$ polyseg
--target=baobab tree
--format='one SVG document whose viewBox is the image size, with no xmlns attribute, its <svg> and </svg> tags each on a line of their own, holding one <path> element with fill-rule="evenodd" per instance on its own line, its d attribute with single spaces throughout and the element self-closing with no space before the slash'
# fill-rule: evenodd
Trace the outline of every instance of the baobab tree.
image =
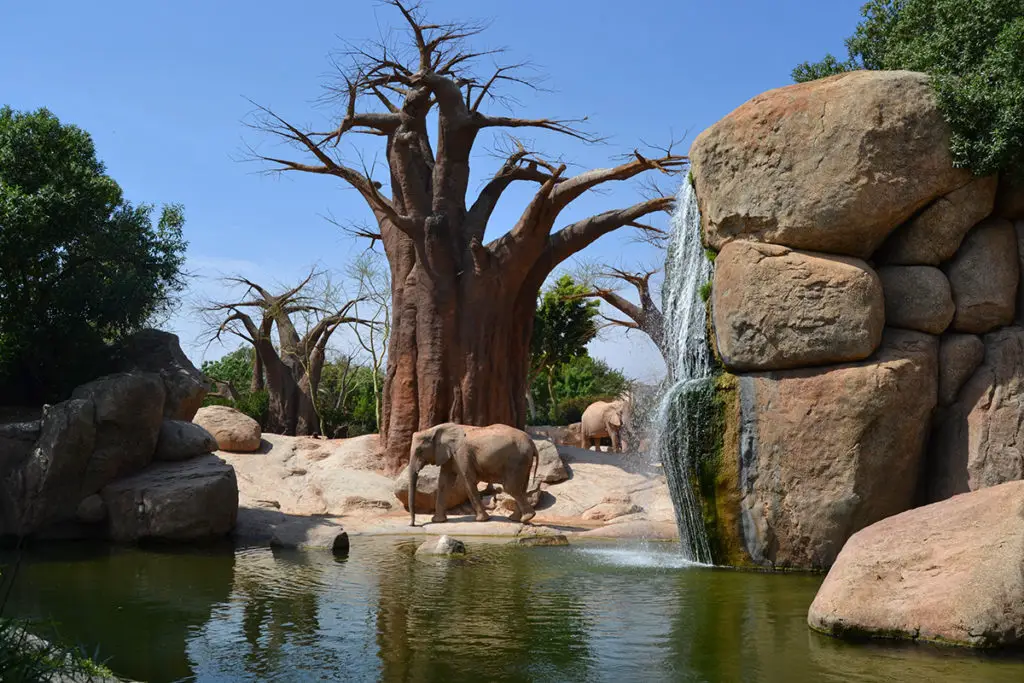
<svg viewBox="0 0 1024 683">
<path fill-rule="evenodd" d="M 319 274 L 312 273 L 296 286 L 276 294 L 254 281 L 241 277 L 226 278 L 227 282 L 246 287 L 243 294 L 237 301 L 208 303 L 202 308 L 212 332 L 210 340 L 219 340 L 224 333 L 233 334 L 252 344 L 255 350 L 253 386 L 264 381 L 269 398 L 267 432 L 291 435 L 306 435 L 322 433 L 316 399 L 329 340 L 339 326 L 364 322 L 350 313 L 359 300 L 350 300 L 332 311 L 324 307 L 324 303 L 306 291 Z M 300 335 L 293 320 L 297 316 L 303 317 L 307 323 L 304 334 Z M 279 343 L 275 346 L 270 335 L 276 325 Z M 258 323 L 251 312 L 258 313 Z"/>
<path fill-rule="evenodd" d="M 649 270 L 635 273 L 616 268 L 607 268 L 591 285 L 586 291 L 572 296 L 571 298 L 580 298 L 601 299 L 619 311 L 626 319 L 610 317 L 604 314 L 598 314 L 605 322 L 605 326 L 623 328 L 627 330 L 638 330 L 646 334 L 657 347 L 664 359 L 666 355 L 664 329 L 664 318 L 652 295 L 650 281 L 659 270 Z M 621 283 L 632 285 L 636 289 L 639 303 L 635 303 L 619 294 L 618 290 Z"/>
<path fill-rule="evenodd" d="M 482 130 L 543 130 L 590 142 L 598 139 L 580 129 L 581 120 L 515 117 L 484 112 L 503 84 L 529 84 L 515 64 L 500 65 L 481 78 L 472 67 L 484 55 L 494 57 L 500 51 L 475 51 L 465 41 L 483 31 L 479 24 L 426 22 L 418 4 L 399 0 L 388 0 L 407 27 L 408 46 L 397 47 L 384 40 L 348 49 L 336 83 L 328 88 L 341 104 L 336 126 L 322 132 L 294 124 L 267 107 L 259 107 L 253 125 L 299 150 L 295 159 L 252 151 L 274 171 L 319 174 L 343 180 L 364 199 L 377 224 L 369 236 L 382 242 L 391 270 L 392 318 L 383 401 L 382 437 L 387 467 L 394 472 L 407 460 L 412 432 L 446 421 L 478 425 L 501 423 L 522 427 L 527 417 L 526 394 L 533 312 L 540 288 L 552 269 L 605 234 L 627 226 L 645 228 L 640 218 L 671 208 L 673 196 L 650 197 L 634 205 L 600 213 L 555 229 L 561 213 L 582 195 L 609 182 L 627 180 L 652 171 L 673 174 L 684 169 L 687 159 L 668 148 L 648 157 L 637 151 L 617 166 L 568 175 L 566 167 L 514 141 L 501 165 L 475 198 L 468 198 L 471 154 Z M 506 189 L 514 183 L 534 183 L 538 188 L 511 229 L 486 244 L 483 239 L 492 213 Z M 373 168 L 346 160 L 341 143 L 357 133 L 381 137 L 388 171 L 387 185 L 373 176 Z"/>
</svg>

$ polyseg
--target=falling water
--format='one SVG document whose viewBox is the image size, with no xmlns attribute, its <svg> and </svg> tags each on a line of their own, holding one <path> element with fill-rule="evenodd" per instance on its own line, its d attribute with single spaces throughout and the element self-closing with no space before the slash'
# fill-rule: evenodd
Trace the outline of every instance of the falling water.
<svg viewBox="0 0 1024 683">
<path fill-rule="evenodd" d="M 681 541 L 690 561 L 711 565 L 712 559 L 698 494 L 694 489 L 697 459 L 703 442 L 704 428 L 711 422 L 713 397 L 712 362 L 706 329 L 706 309 L 701 290 L 711 279 L 712 265 L 705 254 L 700 238 L 700 216 L 694 191 L 689 182 L 684 182 L 672 221 L 672 234 L 666 259 L 666 278 L 663 290 L 663 306 L 668 374 L 658 406 L 656 420 L 652 427 L 652 445 L 664 468 L 675 510 Z"/>
</svg>

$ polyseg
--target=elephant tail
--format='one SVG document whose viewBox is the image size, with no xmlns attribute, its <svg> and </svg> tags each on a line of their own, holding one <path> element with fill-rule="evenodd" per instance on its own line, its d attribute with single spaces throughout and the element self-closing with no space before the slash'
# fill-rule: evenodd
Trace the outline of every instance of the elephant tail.
<svg viewBox="0 0 1024 683">
<path fill-rule="evenodd" d="M 535 483 L 537 472 L 539 468 L 539 452 L 532 440 L 530 442 L 533 453 L 532 473 L 528 483 L 532 484 Z M 528 490 L 527 493 L 532 493 L 532 492 L 540 489 L 541 482 L 536 482 L 536 489 Z"/>
</svg>

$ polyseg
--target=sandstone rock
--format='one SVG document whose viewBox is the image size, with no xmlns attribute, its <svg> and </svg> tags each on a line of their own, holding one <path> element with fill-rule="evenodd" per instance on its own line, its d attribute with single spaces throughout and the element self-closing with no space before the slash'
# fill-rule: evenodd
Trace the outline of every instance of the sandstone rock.
<svg viewBox="0 0 1024 683">
<path fill-rule="evenodd" d="M 740 512 L 745 546 L 754 562 L 778 567 L 820 568 L 829 566 L 851 534 L 881 519 L 906 510 L 913 504 L 930 414 L 937 402 L 937 338 L 927 334 L 889 329 L 877 354 L 869 361 L 832 367 L 741 376 L 739 382 L 741 413 L 740 436 Z"/>
<path fill-rule="evenodd" d="M 89 400 L 93 405 L 96 432 L 94 448 L 81 483 L 83 493 L 93 493 L 114 479 L 139 471 L 152 461 L 158 440 L 163 417 L 165 390 L 159 376 L 151 373 L 134 372 L 110 375 L 78 387 L 72 392 L 72 398 Z"/>
<path fill-rule="evenodd" d="M 985 345 L 978 336 L 966 334 L 950 334 L 941 338 L 939 353 L 939 382 L 938 386 L 939 404 L 945 406 L 953 403 L 964 383 L 971 377 L 985 357 Z"/>
<path fill-rule="evenodd" d="M 466 548 L 464 542 L 451 538 L 447 535 L 443 535 L 438 538 L 425 541 L 417 548 L 415 554 L 420 556 L 427 555 L 449 556 L 466 554 Z"/>
<path fill-rule="evenodd" d="M 885 301 L 885 325 L 935 334 L 941 334 L 949 325 L 953 318 L 956 308 L 953 301 L 949 282 L 940 269 L 929 266 L 891 266 L 878 269 L 878 275 L 882 283 Z"/>
<path fill-rule="evenodd" d="M 182 351 L 176 335 L 158 330 L 148 329 L 136 333 L 121 341 L 115 351 L 118 366 L 122 371 L 137 370 L 159 374 L 164 384 L 167 398 L 164 407 L 164 416 L 172 419 L 189 421 L 193 419 L 207 393 L 213 389 L 213 385 L 189 360 Z"/>
<path fill-rule="evenodd" d="M 208 431 L 198 424 L 176 420 L 165 419 L 161 426 L 154 459 L 164 461 L 174 461 L 185 460 L 212 452 L 218 449 L 218 444 L 216 440 Z"/>
<path fill-rule="evenodd" d="M 1017 240 L 1018 266 L 1020 277 L 1024 281 L 1024 220 L 1018 220 L 1014 222 L 1014 227 Z M 1021 322 L 1024 317 L 1024 282 L 1018 281 L 1016 308 L 1016 314 L 1015 318 L 1017 322 Z"/>
<path fill-rule="evenodd" d="M 890 232 L 932 201 L 968 183 L 972 177 L 969 171 L 954 169 L 949 149 L 949 130 L 936 106 L 926 75 L 899 71 L 859 71 L 780 88 L 757 96 L 702 133 L 693 144 L 690 154 L 706 242 L 717 250 L 733 239 L 749 239 L 816 251 L 866 257 L 873 253 Z"/>
<path fill-rule="evenodd" d="M 1002 219 L 989 219 L 970 231 L 957 253 L 946 269 L 956 307 L 953 328 L 960 332 L 983 333 L 1014 321 L 1020 266 L 1018 260 L 1016 231 L 1010 222 Z"/>
<path fill-rule="evenodd" d="M 567 538 L 564 534 L 544 534 L 546 535 L 521 536 L 514 539 L 511 544 L 523 547 L 553 547 L 568 546 L 569 542 Z"/>
<path fill-rule="evenodd" d="M 543 440 L 534 440 L 539 455 L 535 479 L 530 485 L 531 490 L 540 483 L 555 484 L 569 479 L 569 473 L 555 445 L 551 441 Z"/>
<path fill-rule="evenodd" d="M 616 501 L 604 502 L 587 510 L 581 515 L 582 519 L 590 521 L 608 521 L 616 518 L 641 512 L 643 512 L 643 508 L 626 502 Z"/>
<path fill-rule="evenodd" d="M 1001 176 L 995 204 L 994 215 L 1013 220 L 1024 219 L 1024 181 L 1015 181 L 1007 175 Z"/>
<path fill-rule="evenodd" d="M 718 349 L 725 365 L 732 370 L 768 370 L 810 366 L 865 359 L 878 347 L 884 323 L 884 301 L 881 282 L 867 264 L 857 259 L 796 251 L 780 246 L 738 241 L 727 244 L 717 256 L 712 294 L 712 314 Z"/>
<path fill-rule="evenodd" d="M 929 456 L 929 500 L 942 500 L 956 494 L 979 489 L 1014 480 L 1024 479 L 1024 416 L 1024 328 L 1013 325 L 984 336 L 984 361 L 959 392 L 958 400 L 936 418 Z"/>
<path fill-rule="evenodd" d="M 433 513 L 435 509 L 435 504 L 439 471 L 439 467 L 432 465 L 425 465 L 420 470 L 417 481 L 416 496 L 416 513 Z M 394 494 L 406 510 L 409 510 L 408 497 L 408 464 L 394 480 Z M 445 509 L 450 510 L 468 501 L 468 496 L 463 485 L 457 484 L 446 489 Z"/>
<path fill-rule="evenodd" d="M 808 613 L 810 627 L 837 636 L 867 636 L 924 640 L 986 648 L 1018 647 L 1024 644 L 1024 482 L 1012 482 L 905 512 L 877 523 L 856 533 L 843 549 L 821 587 Z"/>
<path fill-rule="evenodd" d="M 232 452 L 252 452 L 260 449 L 261 437 L 261 430 L 258 422 L 245 414 L 232 407 L 215 405 L 201 408 L 193 418 L 193 422 L 212 434 L 216 441 L 219 449 Z"/>
<path fill-rule="evenodd" d="M 297 549 L 330 549 L 335 555 L 342 556 L 347 555 L 349 550 L 349 537 L 340 524 L 331 521 L 315 522 L 315 518 L 292 518 L 275 526 L 271 534 L 270 545 L 274 547 Z"/>
<path fill-rule="evenodd" d="M 881 247 L 875 258 L 881 262 L 897 264 L 922 264 L 937 265 L 952 258 L 969 230 L 992 213 L 997 184 L 996 175 L 975 179 L 967 184 L 936 200 L 915 217 L 896 230 Z"/>
<path fill-rule="evenodd" d="M 144 539 L 156 539 L 180 541 L 206 539 L 225 535 L 234 527 L 238 510 L 238 489 L 234 469 L 213 454 L 180 462 L 158 463 L 135 475 L 104 487 L 101 494 L 108 510 L 110 538 L 116 541 L 129 542 Z"/>
<path fill-rule="evenodd" d="M 83 499 L 78 505 L 76 513 L 76 518 L 80 521 L 87 524 L 94 524 L 99 523 L 105 520 L 107 516 L 106 506 L 101 496 L 97 494 L 93 494 Z"/>
</svg>

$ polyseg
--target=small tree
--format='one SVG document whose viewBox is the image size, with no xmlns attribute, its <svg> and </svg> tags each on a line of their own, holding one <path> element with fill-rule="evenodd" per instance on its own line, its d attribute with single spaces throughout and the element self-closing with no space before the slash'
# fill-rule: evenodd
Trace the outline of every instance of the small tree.
<svg viewBox="0 0 1024 683">
<path fill-rule="evenodd" d="M 249 279 L 238 277 L 228 278 L 229 282 L 246 287 L 241 298 L 232 302 L 211 302 L 202 309 L 212 329 L 211 340 L 219 340 L 224 333 L 230 333 L 252 344 L 261 363 L 269 398 L 267 431 L 291 435 L 317 434 L 322 432 L 316 401 L 328 343 L 332 335 L 341 325 L 357 322 L 358 318 L 350 314 L 357 301 L 352 299 L 330 311 L 322 299 L 311 294 L 312 284 L 321 274 L 312 273 L 296 286 L 276 294 Z M 278 329 L 278 346 L 273 345 L 270 335 L 273 325 Z M 298 332 L 293 317 L 305 321 L 304 334 Z M 256 323 L 249 311 L 258 312 L 260 323 Z"/>
<path fill-rule="evenodd" d="M 348 270 L 349 277 L 357 283 L 357 300 L 352 313 L 362 321 L 351 325 L 359 346 L 370 361 L 370 377 L 374 403 L 375 427 L 379 430 L 381 426 L 382 405 L 383 369 L 387 356 L 387 349 L 391 331 L 391 289 L 390 274 L 385 262 L 374 251 L 367 251 L 355 260 Z"/>
<path fill-rule="evenodd" d="M 105 344 L 142 327 L 170 311 L 176 294 L 184 288 L 182 270 L 186 245 L 182 237 L 183 211 L 180 205 L 165 206 L 154 226 L 152 205 L 134 205 L 124 199 L 120 186 L 106 174 L 89 134 L 74 125 L 64 125 L 46 109 L 24 114 L 3 106 L 0 110 L 0 396 L 4 402 L 55 400 L 65 397 L 70 389 L 104 371 Z"/>
<path fill-rule="evenodd" d="M 549 408 L 557 402 L 554 384 L 555 375 L 561 365 L 587 353 L 585 346 L 597 336 L 596 319 L 599 305 L 596 301 L 588 301 L 579 297 L 586 289 L 575 283 L 571 276 L 563 275 L 541 295 L 535 312 L 531 348 L 530 367 L 531 391 L 539 378 L 544 377 L 547 391 L 546 402 Z M 532 416 L 536 415 L 536 406 Z"/>
<path fill-rule="evenodd" d="M 1019 176 L 1024 174 L 1024 8 L 1023 0 L 871 0 L 862 7 L 863 20 L 846 43 L 848 58 L 844 62 L 829 53 L 821 62 L 799 64 L 793 71 L 794 81 L 801 82 L 856 69 L 906 69 L 930 73 L 940 107 L 952 129 L 951 149 L 957 165 L 970 168 L 981 176 L 1005 169 Z"/>
</svg>

